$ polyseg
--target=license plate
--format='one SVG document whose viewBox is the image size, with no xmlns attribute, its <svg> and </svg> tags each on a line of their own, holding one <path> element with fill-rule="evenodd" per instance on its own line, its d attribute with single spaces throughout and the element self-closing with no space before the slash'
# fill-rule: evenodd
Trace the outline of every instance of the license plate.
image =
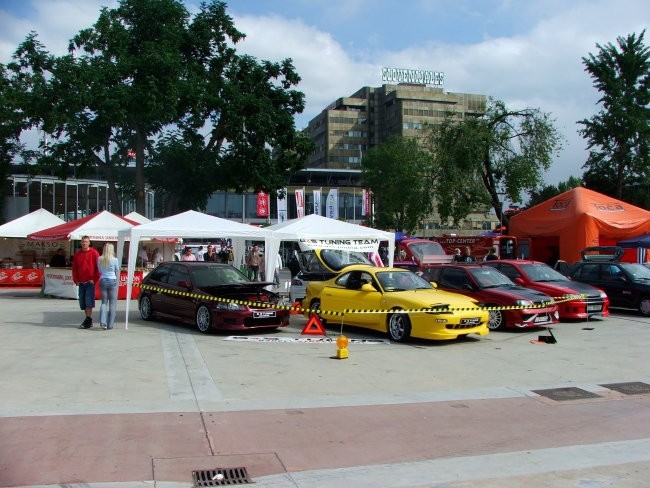
<svg viewBox="0 0 650 488">
<path fill-rule="evenodd" d="M 481 321 L 481 319 L 479 318 L 463 318 L 465 319 L 461 319 L 460 324 L 463 325 L 479 325 Z"/>
<path fill-rule="evenodd" d="M 272 318 L 276 317 L 276 311 L 272 310 L 273 311 L 254 311 L 253 314 L 253 318 L 257 319 Z"/>
<path fill-rule="evenodd" d="M 603 306 L 595 304 L 597 305 L 587 305 L 587 311 L 601 311 Z"/>
<path fill-rule="evenodd" d="M 540 315 L 536 317 L 534 321 L 535 323 L 539 323 L 548 322 L 550 319 L 548 315 L 544 314 L 545 315 Z"/>
</svg>

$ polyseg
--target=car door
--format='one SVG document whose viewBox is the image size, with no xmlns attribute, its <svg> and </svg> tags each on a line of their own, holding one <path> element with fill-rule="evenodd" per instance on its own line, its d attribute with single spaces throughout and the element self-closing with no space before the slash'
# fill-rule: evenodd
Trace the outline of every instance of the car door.
<svg viewBox="0 0 650 488">
<path fill-rule="evenodd" d="M 181 264 L 172 264 L 168 280 L 167 291 L 164 298 L 166 306 L 166 313 L 184 320 L 193 320 L 195 308 L 195 300 L 189 296 L 189 290 L 185 287 L 179 285 L 179 282 L 184 281 L 192 283 L 190 273 L 187 267 Z"/>
<path fill-rule="evenodd" d="M 336 281 L 336 286 L 329 286 L 324 289 L 321 295 L 321 309 L 342 312 L 346 310 L 376 310 L 380 308 L 381 295 L 380 291 L 369 291 L 362 289 L 362 284 L 373 281 L 371 275 L 360 271 L 351 271 L 342 275 Z M 371 313 L 356 313 L 348 312 L 339 318 L 343 323 L 371 328 L 379 330 L 379 324 L 383 322 L 383 314 Z M 331 322 L 337 319 L 336 317 L 327 317 Z"/>
<path fill-rule="evenodd" d="M 631 282 L 618 263 L 604 263 L 600 265 L 600 280 L 597 286 L 602 287 L 610 298 L 610 303 L 614 306 L 629 308 L 636 308 L 636 304 L 638 299 L 638 292 L 633 289 Z"/>
</svg>

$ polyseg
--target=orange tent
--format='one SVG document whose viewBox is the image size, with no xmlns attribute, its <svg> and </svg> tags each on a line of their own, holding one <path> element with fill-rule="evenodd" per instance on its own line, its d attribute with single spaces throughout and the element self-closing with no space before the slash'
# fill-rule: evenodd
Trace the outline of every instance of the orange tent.
<svg viewBox="0 0 650 488">
<path fill-rule="evenodd" d="M 548 247 L 555 246 L 561 259 L 571 263 L 580 259 L 580 251 L 586 247 L 602 245 L 614 245 L 616 241 L 650 232 L 650 212 L 627 203 L 582 187 L 577 187 L 513 216 L 510 221 L 509 233 L 519 238 L 530 237 L 534 245 L 537 239 Z"/>
</svg>

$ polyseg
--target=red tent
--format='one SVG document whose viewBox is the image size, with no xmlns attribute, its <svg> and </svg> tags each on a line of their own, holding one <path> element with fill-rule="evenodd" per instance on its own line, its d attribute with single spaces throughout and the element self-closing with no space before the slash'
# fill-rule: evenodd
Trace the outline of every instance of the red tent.
<svg viewBox="0 0 650 488">
<path fill-rule="evenodd" d="M 88 235 L 92 241 L 117 241 L 117 235 L 119 230 L 128 228 L 139 225 L 139 223 L 112 213 L 107 211 L 102 211 L 85 217 L 29 234 L 27 238 L 31 240 L 45 241 L 56 240 L 80 240 L 84 235 Z"/>
<path fill-rule="evenodd" d="M 650 212 L 627 203 L 585 188 L 579 187 L 563 193 L 514 216 L 510 220 L 509 233 L 519 238 L 529 237 L 535 246 L 555 249 L 561 259 L 571 263 L 580 259 L 580 251 L 586 247 L 602 245 L 614 245 L 617 241 L 650 232 Z M 540 255 L 532 255 L 538 260 Z"/>
</svg>

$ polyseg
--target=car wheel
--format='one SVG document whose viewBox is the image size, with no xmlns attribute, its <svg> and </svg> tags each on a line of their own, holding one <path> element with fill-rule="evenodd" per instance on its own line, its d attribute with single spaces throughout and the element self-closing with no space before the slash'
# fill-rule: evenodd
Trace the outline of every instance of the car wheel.
<svg viewBox="0 0 650 488">
<path fill-rule="evenodd" d="M 499 310 L 489 310 L 489 317 L 487 325 L 489 330 L 497 330 L 505 327 L 505 320 L 504 313 Z"/>
<path fill-rule="evenodd" d="M 149 295 L 145 295 L 141 297 L 139 304 L 139 309 L 142 320 L 148 321 L 152 319 L 154 314 L 150 296 Z"/>
<path fill-rule="evenodd" d="M 211 331 L 212 323 L 212 317 L 211 312 L 206 305 L 200 305 L 196 312 L 195 319 L 196 326 L 199 331 L 203 333 L 208 333 Z"/>
<path fill-rule="evenodd" d="M 327 322 L 326 320 L 322 318 L 322 316 L 320 312 L 321 308 L 321 304 L 319 299 L 315 299 L 311 301 L 310 305 L 310 309 L 312 312 L 317 314 L 319 318 L 322 325 L 325 326 Z"/>
<path fill-rule="evenodd" d="M 388 335 L 393 341 L 402 342 L 408 339 L 411 333 L 411 326 L 409 316 L 405 313 L 393 313 L 388 316 Z"/>
<path fill-rule="evenodd" d="M 642 315 L 646 316 L 650 316 L 650 297 L 645 296 L 647 297 L 642 297 L 639 303 L 639 310 Z"/>
</svg>

